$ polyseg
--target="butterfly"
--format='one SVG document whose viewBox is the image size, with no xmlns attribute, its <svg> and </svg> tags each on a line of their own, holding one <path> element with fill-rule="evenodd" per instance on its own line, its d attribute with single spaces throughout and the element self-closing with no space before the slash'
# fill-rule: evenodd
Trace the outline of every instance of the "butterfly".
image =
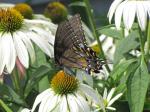
<svg viewBox="0 0 150 112">
<path fill-rule="evenodd" d="M 99 73 L 102 68 L 103 63 L 102 62 L 96 55 L 96 51 L 95 53 L 90 47 L 88 47 L 85 37 L 84 32 L 82 27 L 81 18 L 79 14 L 76 14 L 68 20 L 65 21 L 59 24 L 57 29 L 56 34 L 54 46 L 54 50 L 55 62 L 56 64 L 63 67 L 67 67 L 76 68 L 84 70 L 89 74 L 92 72 Z"/>
</svg>

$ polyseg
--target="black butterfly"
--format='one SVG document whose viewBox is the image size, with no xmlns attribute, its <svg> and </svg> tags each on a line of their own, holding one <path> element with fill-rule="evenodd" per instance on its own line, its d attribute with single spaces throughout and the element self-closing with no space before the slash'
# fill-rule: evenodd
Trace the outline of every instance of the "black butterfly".
<svg viewBox="0 0 150 112">
<path fill-rule="evenodd" d="M 102 68 L 103 63 L 99 59 L 96 55 L 96 53 L 89 47 L 88 47 L 85 39 L 84 32 L 82 28 L 81 19 L 79 14 L 76 14 L 76 15 L 60 24 L 58 27 L 56 34 L 54 48 L 55 62 L 60 66 L 66 67 L 77 68 L 85 70 L 86 72 L 90 74 L 91 72 L 92 71 L 96 73 L 99 73 Z"/>
</svg>

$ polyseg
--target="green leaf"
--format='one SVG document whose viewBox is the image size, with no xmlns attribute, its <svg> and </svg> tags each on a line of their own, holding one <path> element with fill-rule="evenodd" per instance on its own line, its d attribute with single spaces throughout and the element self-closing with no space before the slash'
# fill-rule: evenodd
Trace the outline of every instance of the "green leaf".
<svg viewBox="0 0 150 112">
<path fill-rule="evenodd" d="M 24 92 L 25 95 L 23 96 L 27 97 L 30 92 L 34 87 L 34 85 L 38 84 L 38 83 L 44 76 L 48 75 L 49 72 L 53 72 L 55 70 L 51 69 L 51 67 L 47 65 L 42 65 L 38 68 L 37 68 L 35 72 L 31 74 L 31 76 L 27 83 L 26 87 L 25 88 L 25 94 Z"/>
<path fill-rule="evenodd" d="M 14 112 L 3 102 L 0 98 L 0 106 L 7 112 Z"/>
<path fill-rule="evenodd" d="M 137 31 L 133 31 L 135 32 L 131 32 L 128 37 L 124 38 L 118 42 L 117 47 L 116 45 L 116 50 L 114 56 L 115 57 L 114 61 L 114 65 L 116 65 L 123 57 L 124 59 L 124 55 L 130 51 L 136 48 L 140 45 L 138 41 L 138 39 L 139 35 Z"/>
<path fill-rule="evenodd" d="M 48 76 L 46 76 L 42 78 L 39 82 L 39 92 L 43 92 L 42 91 L 47 89 L 49 87 L 49 83 L 50 83 L 48 79 Z"/>
<path fill-rule="evenodd" d="M 119 39 L 123 38 L 123 34 L 122 30 L 112 29 L 110 28 L 112 27 L 103 27 L 105 28 L 98 29 L 99 34 L 103 34 L 109 37 L 111 37 L 115 39 Z"/>
<path fill-rule="evenodd" d="M 42 50 L 37 46 L 36 45 L 34 46 L 36 55 L 36 60 L 34 64 L 33 63 L 33 67 L 34 65 L 38 67 L 46 63 L 46 55 L 42 52 L 44 51 L 40 51 Z"/>
<path fill-rule="evenodd" d="M 69 7 L 73 6 L 77 6 L 86 7 L 86 4 L 84 2 L 78 1 L 76 2 L 72 2 L 74 3 L 69 4 Z"/>
<path fill-rule="evenodd" d="M 131 59 L 129 60 L 123 60 L 116 66 L 115 67 L 111 73 L 110 74 L 110 75 L 116 83 L 118 82 L 123 75 L 123 74 L 132 63 L 136 62 L 136 60 L 135 59 Z"/>
<path fill-rule="evenodd" d="M 134 70 L 133 68 L 133 71 L 131 73 L 129 79 L 128 77 L 127 86 L 127 90 L 128 100 L 130 108 L 130 111 L 133 112 L 143 112 L 143 110 L 145 99 L 146 94 L 149 82 L 149 76 L 148 72 L 147 67 L 144 61 L 142 61 L 140 65 L 141 66 L 139 66 Z"/>
<path fill-rule="evenodd" d="M 13 89 L 8 86 L 3 84 L 2 86 L 0 83 L 0 88 L 1 92 L 0 93 L 0 97 L 1 97 L 11 102 L 14 102 L 21 105 L 26 105 L 23 99 L 21 99 L 21 98 Z"/>
</svg>

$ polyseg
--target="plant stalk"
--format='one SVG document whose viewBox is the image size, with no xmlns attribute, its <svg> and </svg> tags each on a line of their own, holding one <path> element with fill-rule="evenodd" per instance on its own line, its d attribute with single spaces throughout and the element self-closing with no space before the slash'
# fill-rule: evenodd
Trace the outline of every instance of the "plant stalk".
<svg viewBox="0 0 150 112">
<path fill-rule="evenodd" d="M 94 36 L 98 43 L 99 49 L 100 47 L 101 54 L 104 60 L 106 60 L 103 49 L 102 50 L 102 45 L 99 39 L 99 37 L 98 33 L 96 29 L 96 25 L 94 20 L 94 16 L 92 12 L 92 9 L 90 5 L 89 0 L 83 0 L 86 6 L 86 11 L 88 15 L 89 18 L 89 22 Z M 110 69 L 107 63 L 106 62 L 105 68 L 106 66 L 107 71 L 110 72 Z"/>
<path fill-rule="evenodd" d="M 16 66 L 13 71 L 11 76 L 12 80 L 13 86 L 17 93 L 22 96 L 21 93 L 20 80 L 18 74 L 19 76 Z"/>
<path fill-rule="evenodd" d="M 150 47 L 150 21 L 148 21 L 148 25 L 147 36 L 147 46 L 146 50 L 147 48 L 146 55 L 147 56 L 149 57 Z"/>
</svg>

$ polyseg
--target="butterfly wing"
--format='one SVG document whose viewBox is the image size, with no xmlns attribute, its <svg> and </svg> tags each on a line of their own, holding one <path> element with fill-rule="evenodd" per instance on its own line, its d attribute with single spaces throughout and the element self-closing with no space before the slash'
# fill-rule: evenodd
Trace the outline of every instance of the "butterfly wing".
<svg viewBox="0 0 150 112">
<path fill-rule="evenodd" d="M 55 60 L 56 64 L 60 64 L 58 65 L 62 64 L 60 62 L 60 60 L 63 56 L 66 51 L 73 47 L 73 44 L 71 39 L 69 39 L 73 36 L 72 32 L 73 34 L 72 28 L 71 30 L 70 26 L 67 21 L 66 21 L 62 23 L 58 26 L 56 34 L 54 46 L 54 50 Z"/>
<path fill-rule="evenodd" d="M 92 69 L 94 72 L 98 72 L 102 65 L 101 64 L 99 60 L 96 56 L 96 53 L 90 48 L 87 45 L 82 27 L 80 16 L 81 15 L 77 14 L 70 19 L 64 22 L 59 25 L 56 34 L 55 43 L 54 47 L 55 57 L 55 61 L 58 65 L 62 66 L 73 67 L 77 68 L 84 69 L 89 73 Z"/>
</svg>

